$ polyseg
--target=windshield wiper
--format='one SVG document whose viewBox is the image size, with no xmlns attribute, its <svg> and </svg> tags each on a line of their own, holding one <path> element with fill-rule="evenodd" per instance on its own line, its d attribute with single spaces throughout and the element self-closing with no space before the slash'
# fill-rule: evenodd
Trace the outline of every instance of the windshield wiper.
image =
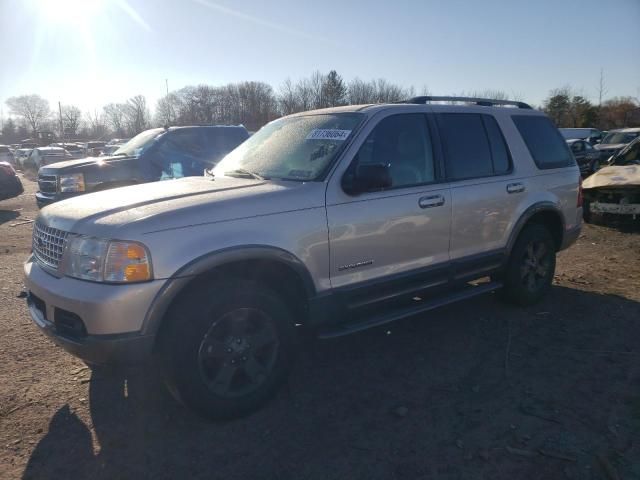
<svg viewBox="0 0 640 480">
<path fill-rule="evenodd" d="M 225 176 L 233 176 L 248 177 L 253 178 L 259 180 L 265 180 L 266 178 L 256 173 L 250 171 L 243 168 L 238 168 L 233 170 L 225 172 L 224 173 Z"/>
</svg>

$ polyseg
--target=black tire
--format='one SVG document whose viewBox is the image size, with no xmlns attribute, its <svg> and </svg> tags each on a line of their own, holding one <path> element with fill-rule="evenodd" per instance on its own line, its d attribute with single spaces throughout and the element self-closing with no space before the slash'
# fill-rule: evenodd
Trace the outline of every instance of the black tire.
<svg viewBox="0 0 640 480">
<path fill-rule="evenodd" d="M 513 248 L 503 276 L 504 285 L 503 296 L 508 302 L 524 306 L 536 303 L 544 296 L 551 286 L 555 270 L 556 254 L 555 243 L 548 229 L 542 225 L 532 224 L 525 227 L 519 235 Z"/>
<path fill-rule="evenodd" d="M 239 417 L 255 411 L 273 397 L 288 374 L 295 348 L 295 326 L 290 312 L 280 297 L 263 285 L 243 280 L 230 280 L 223 282 L 209 282 L 198 287 L 181 298 L 170 310 L 160 333 L 159 346 L 161 369 L 168 388 L 177 400 L 204 417 L 215 420 Z"/>
</svg>

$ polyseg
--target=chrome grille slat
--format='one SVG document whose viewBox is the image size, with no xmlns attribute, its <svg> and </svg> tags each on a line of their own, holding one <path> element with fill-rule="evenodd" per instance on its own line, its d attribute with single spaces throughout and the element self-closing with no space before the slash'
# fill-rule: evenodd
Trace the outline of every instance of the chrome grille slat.
<svg viewBox="0 0 640 480">
<path fill-rule="evenodd" d="M 33 230 L 32 245 L 34 255 L 36 259 L 42 266 L 56 270 L 63 254 L 66 240 L 68 236 L 68 232 L 46 226 L 39 222 L 35 222 Z"/>
</svg>

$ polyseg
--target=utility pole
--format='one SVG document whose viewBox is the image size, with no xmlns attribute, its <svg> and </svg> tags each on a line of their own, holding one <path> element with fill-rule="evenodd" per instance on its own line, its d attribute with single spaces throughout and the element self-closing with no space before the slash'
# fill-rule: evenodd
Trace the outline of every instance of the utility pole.
<svg viewBox="0 0 640 480">
<path fill-rule="evenodd" d="M 165 79 L 166 93 L 166 98 L 165 96 L 166 102 L 167 117 L 166 122 L 167 126 L 171 126 L 171 110 L 169 102 L 169 94 L 168 83 L 168 79 Z"/>
<path fill-rule="evenodd" d="M 64 130 L 62 116 L 61 103 L 60 101 L 58 102 L 59 108 L 59 113 L 60 131 L 61 137 L 63 144 L 64 142 Z"/>
</svg>

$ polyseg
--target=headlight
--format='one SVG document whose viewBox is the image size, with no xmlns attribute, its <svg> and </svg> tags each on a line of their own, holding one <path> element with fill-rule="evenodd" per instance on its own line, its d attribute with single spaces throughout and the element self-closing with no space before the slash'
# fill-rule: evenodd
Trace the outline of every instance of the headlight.
<svg viewBox="0 0 640 480">
<path fill-rule="evenodd" d="M 84 176 L 81 172 L 76 174 L 65 174 L 60 176 L 59 180 L 59 184 L 60 192 L 85 192 L 85 187 Z"/>
<path fill-rule="evenodd" d="M 120 283 L 131 283 L 152 280 L 152 270 L 149 252 L 145 246 L 138 242 L 120 241 L 113 241 L 83 236 L 71 236 L 65 253 L 64 272 L 67 276 L 97 282 Z"/>
</svg>

